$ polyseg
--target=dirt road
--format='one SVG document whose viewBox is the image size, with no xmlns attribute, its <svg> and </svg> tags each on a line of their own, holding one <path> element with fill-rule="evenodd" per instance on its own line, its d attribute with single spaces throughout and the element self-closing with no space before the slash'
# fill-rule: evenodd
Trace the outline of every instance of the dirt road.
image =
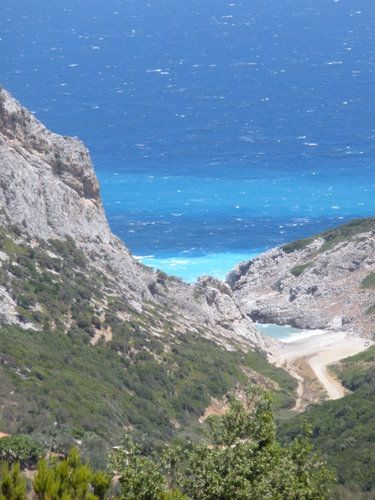
<svg viewBox="0 0 375 500">
<path fill-rule="evenodd" d="M 283 344 L 270 360 L 280 366 L 290 366 L 294 364 L 293 362 L 301 358 L 305 358 L 318 380 L 327 393 L 328 399 L 338 399 L 344 396 L 347 391 L 340 382 L 328 368 L 331 365 L 347 357 L 352 356 L 367 349 L 370 346 L 367 340 L 357 336 L 350 335 L 344 332 L 339 332 L 317 331 L 313 336 L 288 343 Z M 296 406 L 300 406 L 298 400 Z M 299 384 L 302 382 L 299 378 Z"/>
</svg>

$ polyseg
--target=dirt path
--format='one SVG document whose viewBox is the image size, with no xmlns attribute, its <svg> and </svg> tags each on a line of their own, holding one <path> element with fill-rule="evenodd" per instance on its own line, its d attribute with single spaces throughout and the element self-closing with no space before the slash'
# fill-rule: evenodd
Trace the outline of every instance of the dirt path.
<svg viewBox="0 0 375 500">
<path fill-rule="evenodd" d="M 297 361 L 304 358 L 312 370 L 320 384 L 326 392 L 329 399 L 338 399 L 344 396 L 348 392 L 343 386 L 328 369 L 329 366 L 345 358 L 359 353 L 367 349 L 371 344 L 367 340 L 357 336 L 350 335 L 344 332 L 333 332 L 319 331 L 317 334 L 307 338 L 292 342 L 283 344 L 279 350 L 271 357 L 270 361 L 279 366 L 283 366 L 298 380 L 297 398 L 295 410 L 299 411 L 303 409 L 302 401 L 304 394 L 305 382 L 303 374 L 296 369 Z"/>
<path fill-rule="evenodd" d="M 342 398 L 347 392 L 345 388 L 329 371 L 327 366 L 323 363 L 319 363 L 318 356 L 313 356 L 315 357 L 310 358 L 309 363 L 316 376 L 327 393 L 330 399 L 334 400 Z"/>
<path fill-rule="evenodd" d="M 303 410 L 303 403 L 302 405 L 304 390 L 304 383 L 303 377 L 298 374 L 298 373 L 294 371 L 295 372 L 291 372 L 292 376 L 293 376 L 297 379 L 298 383 L 297 390 L 296 388 L 297 396 L 295 405 L 293 409 L 294 411 L 299 412 Z"/>
</svg>

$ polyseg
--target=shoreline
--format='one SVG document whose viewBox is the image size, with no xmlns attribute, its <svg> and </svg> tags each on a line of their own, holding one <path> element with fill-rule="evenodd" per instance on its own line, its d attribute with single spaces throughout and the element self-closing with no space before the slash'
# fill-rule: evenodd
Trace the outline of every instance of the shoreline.
<svg viewBox="0 0 375 500">
<path fill-rule="evenodd" d="M 352 335 L 346 332 L 323 331 L 323 333 L 285 343 L 280 342 L 279 346 L 275 350 L 269 357 L 269 361 L 274 364 L 284 368 L 292 374 L 299 381 L 298 397 L 302 398 L 307 380 L 299 367 L 301 361 L 305 362 L 314 375 L 317 380 L 326 393 L 326 399 L 339 399 L 345 395 L 348 391 L 334 375 L 329 369 L 329 366 L 338 362 L 343 359 L 355 355 L 368 349 L 374 343 L 363 337 Z M 296 405 L 296 409 L 303 409 L 302 401 L 297 401 Z"/>
</svg>

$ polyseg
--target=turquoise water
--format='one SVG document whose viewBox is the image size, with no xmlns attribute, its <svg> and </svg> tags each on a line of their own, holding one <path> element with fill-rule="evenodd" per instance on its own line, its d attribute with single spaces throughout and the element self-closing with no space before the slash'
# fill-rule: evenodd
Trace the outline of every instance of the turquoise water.
<svg viewBox="0 0 375 500">
<path fill-rule="evenodd" d="M 373 96 L 375 39 L 375 3 L 371 0 L 277 0 L 244 2 L 183 0 L 91 0 L 89 10 L 86 2 L 37 0 L 3 0 L 0 21 L 1 82 L 55 132 L 81 137 L 89 147 L 101 183 L 104 205 L 112 228 L 137 256 L 154 256 L 144 261 L 192 281 L 199 273 L 223 276 L 236 261 L 296 238 L 304 237 L 355 217 L 375 214 L 375 101 Z"/>
<path fill-rule="evenodd" d="M 191 256 L 187 252 L 184 257 L 169 257 L 165 258 L 161 257 L 145 256 L 138 259 L 146 265 L 163 270 L 169 274 L 180 277 L 186 281 L 191 282 L 195 281 L 199 276 L 206 275 L 214 276 L 220 279 L 225 279 L 227 272 L 240 262 L 248 260 L 255 257 L 255 254 L 243 253 L 232 253 L 211 254 L 200 256 Z"/>
<path fill-rule="evenodd" d="M 281 326 L 277 325 L 269 324 L 259 324 L 259 323 L 255 325 L 259 331 L 264 334 L 271 337 L 275 338 L 279 340 L 287 340 L 293 335 L 297 335 L 303 332 L 302 330 L 286 325 Z"/>
<path fill-rule="evenodd" d="M 301 340 L 308 338 L 312 336 L 320 335 L 325 332 L 321 330 L 313 330 L 299 329 L 288 325 L 284 325 L 264 324 L 257 323 L 256 328 L 263 334 L 268 336 L 279 340 L 284 343 L 288 343 Z"/>
</svg>

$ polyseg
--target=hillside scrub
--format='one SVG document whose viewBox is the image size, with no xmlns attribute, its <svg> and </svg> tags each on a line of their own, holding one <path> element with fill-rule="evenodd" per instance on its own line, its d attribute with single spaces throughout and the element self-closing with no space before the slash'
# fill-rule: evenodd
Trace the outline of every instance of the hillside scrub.
<svg viewBox="0 0 375 500">
<path fill-rule="evenodd" d="M 150 308 L 142 315 L 131 309 L 110 280 L 92 267 L 83 253 L 69 236 L 65 240 L 36 241 L 31 245 L 12 228 L 0 228 L 0 250 L 8 256 L 0 265 L 0 278 L 4 287 L 15 302 L 20 324 L 0 326 L 1 357 L 0 372 L 1 379 L 0 396 L 5 404 L 0 413 L 0 429 L 10 433 L 26 432 L 38 436 L 48 446 L 52 444 L 64 452 L 70 439 L 78 434 L 85 443 L 96 437 L 114 444 L 123 426 L 134 428 L 139 435 L 146 434 L 155 441 L 163 441 L 180 432 L 191 431 L 213 398 L 224 398 L 234 387 L 246 385 L 253 374 L 275 388 L 275 408 L 293 407 L 296 385 L 295 380 L 286 372 L 269 364 L 263 354 L 257 351 L 252 352 L 230 351 L 205 338 L 200 332 L 178 333 L 164 308 Z M 149 323 L 163 325 L 164 331 L 156 337 L 150 331 Z M 102 337 L 108 330 L 111 335 L 107 341 Z"/>
<path fill-rule="evenodd" d="M 312 237 L 295 241 L 282 246 L 282 250 L 286 253 L 292 253 L 292 252 L 304 249 L 316 240 L 320 238 L 324 239 L 324 243 L 318 252 L 322 253 L 334 247 L 340 243 L 349 241 L 355 235 L 375 230 L 375 218 L 356 219 L 351 221 L 336 228 L 325 231 Z"/>
<path fill-rule="evenodd" d="M 313 448 L 308 435 L 300 435 L 289 445 L 281 445 L 276 438 L 274 419 L 269 395 L 252 390 L 242 402 L 234 399 L 230 402 L 229 409 L 225 415 L 211 419 L 207 438 L 197 443 L 182 441 L 153 448 L 136 444 L 129 436 L 124 438 L 121 445 L 115 448 L 110 457 L 111 473 L 96 471 L 83 461 L 77 449 L 73 448 L 66 458 L 54 457 L 40 460 L 27 497 L 43 500 L 75 499 L 90 500 L 101 500 L 112 498 L 124 500 L 227 500 L 235 498 L 241 500 L 271 498 L 282 500 L 302 499 L 307 500 L 325 500 L 330 498 L 330 487 L 334 477 L 331 471 Z M 5 464 L 0 475 L 0 499 L 26 500 L 26 481 L 17 464 Z"/>
</svg>

